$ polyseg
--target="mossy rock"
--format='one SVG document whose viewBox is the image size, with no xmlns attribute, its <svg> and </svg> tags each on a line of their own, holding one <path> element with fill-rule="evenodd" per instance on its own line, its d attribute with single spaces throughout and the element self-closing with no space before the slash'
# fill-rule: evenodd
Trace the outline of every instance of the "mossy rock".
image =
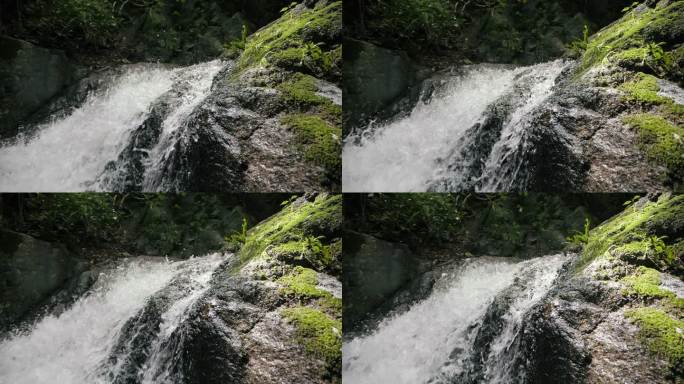
<svg viewBox="0 0 684 384">
<path fill-rule="evenodd" d="M 329 4 L 320 0 L 313 8 L 307 8 L 301 4 L 287 11 L 277 20 L 253 34 L 247 39 L 244 50 L 237 64 L 238 74 L 249 68 L 273 65 L 288 69 L 304 70 L 318 76 L 328 77 L 332 68 L 332 62 L 333 52 L 338 49 L 341 42 L 342 8 L 342 1 L 336 1 Z"/>
<path fill-rule="evenodd" d="M 666 167 L 671 178 L 678 181 L 684 176 L 684 126 L 678 125 L 674 125 L 662 117 L 654 114 L 638 114 L 627 116 L 622 120 L 627 124 L 638 129 L 639 135 L 639 145 L 647 154 L 649 159 Z"/>
<path fill-rule="evenodd" d="M 342 324 L 341 320 L 334 319 L 323 312 L 316 309 L 305 307 L 286 308 L 282 313 L 283 317 L 294 325 L 296 329 L 296 337 L 298 342 L 305 348 L 306 352 L 315 357 L 326 362 L 327 377 L 335 377 L 341 374 L 342 353 L 341 349 L 342 343 Z"/>
<path fill-rule="evenodd" d="M 312 268 L 318 271 L 328 271 L 332 268 L 333 258 L 329 246 L 323 245 L 319 239 L 310 236 L 298 241 L 292 241 L 278 245 L 268 250 L 268 255 L 276 259 L 291 265 L 297 265 Z"/>
<path fill-rule="evenodd" d="M 610 64 L 625 65 L 628 69 L 639 68 L 650 68 L 657 75 L 676 79 L 676 74 L 672 73 L 673 67 L 668 61 L 668 56 L 672 61 L 672 55 L 665 52 L 681 43 L 681 21 L 684 14 L 684 1 L 676 1 L 668 4 L 661 2 L 653 8 L 642 5 L 624 15 L 621 19 L 605 28 L 592 36 L 582 57 L 581 72 L 596 66 Z"/>
<path fill-rule="evenodd" d="M 270 257 L 266 248 L 273 249 L 283 244 L 300 241 L 309 237 L 318 238 L 324 246 L 340 238 L 342 225 L 342 199 L 341 195 L 320 194 L 314 198 L 301 197 L 289 203 L 277 214 L 253 227 L 247 232 L 246 241 L 239 253 L 240 259 L 244 263 L 256 257 Z"/>
<path fill-rule="evenodd" d="M 639 338 L 649 350 L 653 354 L 665 359 L 669 362 L 671 370 L 677 375 L 684 375 L 684 321 L 673 318 L 663 311 L 655 308 L 645 307 L 647 308 L 639 308 L 627 311 L 625 315 L 639 326 Z"/>
<path fill-rule="evenodd" d="M 665 298 L 673 298 L 677 296 L 674 293 L 666 290 L 660 287 L 661 283 L 660 272 L 654 269 L 641 266 L 634 273 L 621 279 L 621 282 L 627 286 L 625 293 L 628 295 L 635 295 L 640 297 L 660 299 Z"/>
<path fill-rule="evenodd" d="M 578 267 L 582 268 L 598 257 L 615 257 L 608 251 L 618 250 L 624 245 L 637 242 L 651 241 L 652 237 L 660 238 L 667 246 L 679 242 L 684 236 L 684 195 L 672 196 L 668 194 L 663 194 L 655 202 L 647 199 L 642 199 L 630 205 L 621 213 L 595 228 L 589 234 L 589 238 L 583 250 L 581 262 Z"/>
<path fill-rule="evenodd" d="M 311 163 L 321 166 L 325 169 L 328 180 L 339 180 L 341 176 L 342 166 L 341 154 L 342 148 L 341 127 L 333 125 L 319 116 L 303 114 L 287 115 L 280 120 L 283 124 L 293 130 L 296 139 L 295 145 L 301 147 L 305 159 Z"/>
<path fill-rule="evenodd" d="M 675 263 L 674 254 L 671 248 L 664 244 L 662 240 L 656 237 L 652 237 L 643 240 L 632 242 L 616 247 L 610 251 L 611 255 L 626 261 L 634 265 L 638 265 L 667 270 Z"/>
</svg>

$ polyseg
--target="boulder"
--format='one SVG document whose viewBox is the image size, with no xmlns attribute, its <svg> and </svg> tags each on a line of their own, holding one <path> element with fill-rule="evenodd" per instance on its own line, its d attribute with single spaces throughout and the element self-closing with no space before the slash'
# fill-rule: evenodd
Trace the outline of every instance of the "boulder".
<svg viewBox="0 0 684 384">
<path fill-rule="evenodd" d="M 365 319 L 367 315 L 397 293 L 402 288 L 406 286 L 416 275 L 418 271 L 416 258 L 411 256 L 411 252 L 406 245 L 388 242 L 369 235 L 348 231 L 344 234 L 343 281 L 345 296 L 354 297 L 353 301 L 344 301 L 344 320 L 347 327 L 352 327 Z"/>
<path fill-rule="evenodd" d="M 28 116 L 74 81 L 76 74 L 76 69 L 70 62 L 63 51 L 42 48 L 25 41 L 5 36 L 0 36 L 0 101 L 0 138 L 15 136 L 19 131 L 18 127 Z"/>
<path fill-rule="evenodd" d="M 343 88 L 345 108 L 344 107 L 345 134 L 392 103 L 408 93 L 410 87 L 416 83 L 417 77 L 417 68 L 404 52 L 382 48 L 368 42 L 346 38 L 344 42 L 344 81 Z"/>
<path fill-rule="evenodd" d="M 71 279 L 76 277 L 85 270 L 85 263 L 73 257 L 63 246 L 39 240 L 27 235 L 0 229 L 0 304 L 0 332 L 13 326 L 34 308 L 44 302 L 61 288 Z"/>
</svg>

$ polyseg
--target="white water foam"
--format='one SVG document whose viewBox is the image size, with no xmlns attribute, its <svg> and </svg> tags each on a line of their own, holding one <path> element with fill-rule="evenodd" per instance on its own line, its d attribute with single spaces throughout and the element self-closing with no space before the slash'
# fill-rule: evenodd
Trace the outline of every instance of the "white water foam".
<svg viewBox="0 0 684 384">
<path fill-rule="evenodd" d="M 85 103 L 69 115 L 38 127 L 35 137 L 4 147 L 0 147 L 0 192 L 22 191 L 59 192 L 98 191 L 108 187 L 99 183 L 98 179 L 103 173 L 107 164 L 115 160 L 127 145 L 133 131 L 141 125 L 149 114 L 153 103 L 180 81 L 189 82 L 180 102 L 165 120 L 160 144 L 152 150 L 152 156 L 161 157 L 170 148 L 169 137 L 196 105 L 207 96 L 213 78 L 224 63 L 217 60 L 184 68 L 173 68 L 152 64 L 140 64 L 127 66 L 121 75 L 113 79 L 109 79 L 107 88 L 89 95 Z M 160 160 L 153 158 L 150 162 L 152 167 Z"/>
<path fill-rule="evenodd" d="M 507 123 L 487 165 L 488 170 L 506 158 L 506 148 L 514 148 L 516 138 L 520 135 L 520 122 L 523 117 L 549 95 L 553 83 L 567 63 L 560 60 L 552 62 L 514 69 L 508 69 L 486 65 L 473 66 L 465 76 L 455 78 L 439 96 L 433 96 L 429 103 L 419 103 L 408 117 L 390 122 L 361 136 L 353 134 L 346 139 L 343 151 L 343 192 L 416 192 L 427 191 L 431 183 L 446 176 L 465 182 L 474 175 L 448 175 L 442 160 L 450 156 L 458 146 L 469 146 L 475 138 L 464 137 L 467 130 L 481 121 L 488 106 L 513 89 L 518 77 L 527 73 L 537 81 L 527 102 L 515 112 Z"/>
<path fill-rule="evenodd" d="M 537 270 L 533 275 L 540 278 L 515 302 L 506 318 L 506 324 L 518 322 L 525 310 L 540 299 L 549 288 L 551 283 L 556 277 L 563 260 L 562 256 L 549 256 L 523 262 L 516 262 L 503 258 L 482 258 L 470 259 L 455 273 L 442 276 L 430 296 L 424 300 L 415 304 L 407 311 L 383 320 L 373 333 L 347 341 L 343 345 L 343 383 L 355 384 L 376 383 L 414 384 L 426 383 L 436 377 L 454 377 L 463 371 L 463 361 L 470 356 L 477 327 L 495 297 L 513 284 L 514 280 L 521 272 L 531 268 Z M 496 355 L 515 334 L 508 327 L 496 342 L 492 353 Z"/>
<path fill-rule="evenodd" d="M 71 308 L 58 316 L 49 315 L 38 322 L 28 334 L 16 336 L 0 343 L 0 384 L 47 384 L 58 383 L 81 384 L 105 383 L 109 382 L 102 374 L 100 368 L 119 338 L 122 326 L 143 307 L 148 299 L 178 276 L 189 276 L 192 281 L 192 293 L 171 307 L 164 315 L 160 333 L 165 336 L 183 320 L 185 311 L 196 298 L 206 289 L 211 273 L 225 258 L 222 254 L 214 254 L 178 262 L 165 262 L 155 258 L 139 258 L 131 260 L 110 273 L 102 274 L 91 292 L 77 301 Z"/>
</svg>

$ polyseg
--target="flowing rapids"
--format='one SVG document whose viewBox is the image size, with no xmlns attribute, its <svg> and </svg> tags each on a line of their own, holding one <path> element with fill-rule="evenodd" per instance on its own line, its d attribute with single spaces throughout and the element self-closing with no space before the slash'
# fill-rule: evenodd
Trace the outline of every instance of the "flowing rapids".
<svg viewBox="0 0 684 384">
<path fill-rule="evenodd" d="M 17 384 L 68 383 L 72 384 L 111 383 L 121 367 L 111 357 L 121 337 L 132 339 L 137 334 L 125 334 L 123 330 L 125 324 L 138 313 L 155 294 L 182 280 L 182 288 L 172 297 L 176 300 L 160 315 L 162 320 L 145 363 L 135 373 L 141 383 L 161 383 L 172 382 L 164 368 L 165 342 L 184 319 L 191 306 L 208 288 L 212 273 L 226 257 L 218 253 L 178 262 L 167 262 L 145 258 L 133 259 L 110 272 L 101 274 L 91 291 L 79 300 L 69 309 L 58 316 L 48 315 L 34 325 L 28 333 L 16 335 L 0 343 L 0 383 Z"/>
<path fill-rule="evenodd" d="M 554 255 L 521 262 L 515 262 L 500 258 L 478 258 L 469 260 L 455 271 L 443 274 L 430 296 L 409 308 L 406 312 L 389 316 L 370 334 L 345 341 L 343 348 L 343 383 L 404 383 L 408 384 L 466 382 L 470 359 L 486 354 L 482 375 L 487 383 L 510 383 L 516 373 L 509 363 L 511 359 L 509 348 L 518 332 L 524 314 L 545 295 L 557 277 L 559 269 L 567 258 L 561 255 Z M 475 345 L 476 336 L 488 310 L 496 297 L 507 293 L 514 296 L 502 317 L 503 327 L 490 344 L 486 353 Z"/>
<path fill-rule="evenodd" d="M 177 93 L 170 111 L 163 121 L 161 134 L 155 147 L 150 151 L 145 168 L 144 190 L 155 191 L 159 184 L 158 168 L 172 148 L 177 136 L 173 134 L 193 110 L 209 93 L 213 78 L 226 64 L 219 60 L 183 68 L 173 68 L 152 64 L 141 64 L 126 66 L 121 73 L 104 81 L 105 85 L 88 96 L 85 102 L 67 116 L 54 119 L 37 127 L 35 136 L 20 138 L 13 143 L 0 148 L 0 192 L 24 191 L 54 191 L 58 192 L 111 190 L 117 187 L 100 182 L 118 170 L 108 169 L 107 165 L 116 160 L 130 141 L 133 132 L 141 126 L 149 115 L 155 102 L 170 92 Z"/>
<path fill-rule="evenodd" d="M 520 162 L 515 160 L 518 152 L 531 150 L 524 145 L 527 115 L 550 95 L 556 80 L 569 63 L 560 60 L 528 67 L 511 69 L 486 65 L 471 66 L 465 75 L 453 78 L 426 103 L 419 102 L 409 115 L 368 130 L 361 134 L 352 134 L 345 141 L 343 152 L 344 165 L 343 174 L 343 187 L 345 192 L 416 192 L 438 189 L 458 190 L 473 189 L 484 191 L 499 190 L 520 176 Z M 489 153 L 476 154 L 480 134 L 471 130 L 484 122 L 490 108 L 504 97 L 518 98 L 504 122 L 495 144 Z M 472 166 L 474 162 L 485 162 L 484 169 L 474 174 L 468 172 L 464 174 L 463 169 Z M 435 187 L 436 183 L 444 184 L 445 179 L 447 186 Z"/>
</svg>

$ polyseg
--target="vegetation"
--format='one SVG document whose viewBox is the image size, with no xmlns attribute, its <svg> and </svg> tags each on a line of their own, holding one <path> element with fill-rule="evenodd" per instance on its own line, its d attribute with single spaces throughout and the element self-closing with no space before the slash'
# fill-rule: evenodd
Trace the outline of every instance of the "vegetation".
<svg viewBox="0 0 684 384">
<path fill-rule="evenodd" d="M 330 376 L 339 376 L 341 368 L 342 324 L 340 320 L 335 320 L 331 318 L 323 312 L 319 310 L 307 307 L 296 307 L 286 309 L 282 311 L 283 316 L 292 323 L 297 329 L 296 333 L 299 341 L 305 348 L 308 353 L 325 361 Z"/>
<path fill-rule="evenodd" d="M 404 49 L 420 60 L 424 55 L 435 56 L 446 51 L 463 60 L 530 63 L 545 60 L 563 55 L 568 43 L 578 55 L 587 47 L 589 32 L 619 17 L 619 3 L 631 4 L 627 1 L 607 4 L 594 4 L 584 1 L 487 0 L 473 1 L 449 0 L 400 0 L 396 1 L 374 0 L 363 1 L 351 0 L 346 10 L 352 34 L 358 38 L 375 42 L 385 46 Z M 576 39 L 584 35 L 585 39 Z"/>
<path fill-rule="evenodd" d="M 489 195 L 467 194 L 426 194 L 382 194 L 351 196 L 348 202 L 350 215 L 348 227 L 353 230 L 368 233 L 386 240 L 405 243 L 416 249 L 457 244 L 465 250 L 473 253 L 490 252 L 507 256 L 536 254 L 561 249 L 565 246 L 567 236 L 587 228 L 588 222 L 597 222 L 615 213 L 622 203 L 619 196 L 606 196 L 604 201 L 576 196 L 566 196 L 539 194 L 493 194 Z"/>
<path fill-rule="evenodd" d="M 669 232 L 667 222 L 677 222 L 684 213 L 684 196 L 674 196 L 664 195 L 656 201 L 645 201 L 639 200 L 631 205 L 621 213 L 610 220 L 595 228 L 590 232 L 588 241 L 584 249 L 581 266 L 585 265 L 599 257 L 621 257 L 630 260 L 638 260 L 645 265 L 673 271 L 680 270 L 679 262 L 671 257 L 669 251 L 662 248 L 671 246 L 663 242 L 663 238 L 671 242 L 679 239 L 664 236 L 676 235 Z"/>
<path fill-rule="evenodd" d="M 317 196 L 313 201 L 302 202 L 298 200 L 289 203 L 276 215 L 250 229 L 247 233 L 245 244 L 240 251 L 240 257 L 243 263 L 259 257 L 268 258 L 286 255 L 292 255 L 291 251 L 302 256 L 300 260 L 306 260 L 309 252 L 313 255 L 323 256 L 314 260 L 321 265 L 314 265 L 324 270 L 339 271 L 339 259 L 336 260 L 330 248 L 340 237 L 334 228 L 341 228 L 342 218 L 342 199 L 340 195 L 324 195 Z"/>
<path fill-rule="evenodd" d="M 684 328 L 684 321 L 678 320 L 671 317 L 661 310 L 647 307 L 627 311 L 626 316 L 636 322 L 640 327 L 639 335 L 651 352 L 667 360 L 670 364 L 672 371 L 678 374 L 684 374 L 684 337 L 680 334 Z"/>
<path fill-rule="evenodd" d="M 638 12 L 634 6 L 625 9 L 627 14 L 617 22 L 595 34 L 590 40 L 582 59 L 582 67 L 586 69 L 602 64 L 613 63 L 631 69 L 646 71 L 662 76 L 668 76 L 672 69 L 673 58 L 671 52 L 667 51 L 671 46 L 667 43 L 657 40 L 663 36 L 658 30 L 664 28 L 675 28 L 680 21 L 678 17 L 684 10 L 684 2 L 678 1 L 665 6 L 649 8 L 642 12 Z"/>
<path fill-rule="evenodd" d="M 289 7 L 283 10 L 283 16 L 275 22 L 253 34 L 247 39 L 243 53 L 238 63 L 239 70 L 243 71 L 251 67 L 274 65 L 283 67 L 290 70 L 302 72 L 317 76 L 323 76 L 331 71 L 333 65 L 340 65 L 332 62 L 332 58 L 336 56 L 335 50 L 339 48 L 340 43 L 337 39 L 341 30 L 341 15 L 342 1 L 337 1 L 324 6 L 321 3 L 312 9 L 299 9 L 295 7 Z"/>
<path fill-rule="evenodd" d="M 671 177 L 678 178 L 684 174 L 684 141 L 681 140 L 684 135 L 684 127 L 673 125 L 662 117 L 652 114 L 636 114 L 624 118 L 624 122 L 638 129 L 639 131 L 639 145 L 648 155 L 649 159 L 665 166 L 668 170 Z"/>
<path fill-rule="evenodd" d="M 248 230 L 249 207 L 261 206 L 270 210 L 275 208 L 268 208 L 275 196 L 269 195 L 250 197 L 236 195 L 194 194 L 145 194 L 139 193 L 123 194 L 75 193 L 71 194 L 17 194 L 0 196 L 0 226 L 18 232 L 25 233 L 44 240 L 62 242 L 76 252 L 81 252 L 84 248 L 109 249 L 154 255 L 171 255 L 188 256 L 226 247 L 225 233 L 234 233 L 227 240 L 235 240 Z"/>
<path fill-rule="evenodd" d="M 254 15 L 248 8 L 237 2 L 169 0 L 25 0 L 14 4 L 0 3 L 0 16 L 4 16 L 4 33 L 18 38 L 36 42 L 40 45 L 64 49 L 76 54 L 88 54 L 135 59 L 192 62 L 211 57 L 218 57 L 224 49 L 224 45 L 239 49 L 239 42 L 244 43 L 249 32 L 253 27 L 265 24 L 263 18 L 276 16 L 271 8 L 278 5 L 271 3 L 259 4 L 259 15 Z"/>
</svg>

